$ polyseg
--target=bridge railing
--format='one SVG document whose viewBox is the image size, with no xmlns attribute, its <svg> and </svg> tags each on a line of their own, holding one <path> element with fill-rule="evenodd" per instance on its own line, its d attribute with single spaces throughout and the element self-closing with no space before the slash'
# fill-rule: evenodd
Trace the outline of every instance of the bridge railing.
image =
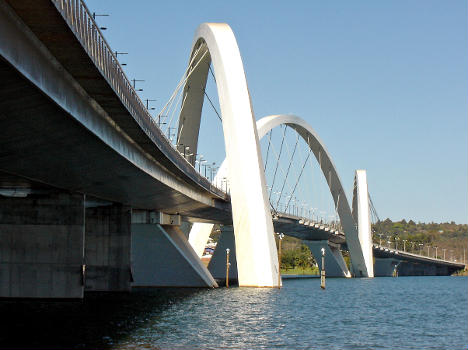
<svg viewBox="0 0 468 350">
<path fill-rule="evenodd" d="M 403 250 L 395 248 L 393 248 L 389 245 L 380 244 L 375 242 L 373 242 L 373 244 L 376 249 L 385 250 L 391 253 L 401 254 L 405 254 L 408 255 L 427 260 L 431 260 L 440 262 L 449 263 L 463 263 L 452 258 L 448 259 L 444 259 L 440 258 L 437 256 L 433 256 L 425 255 L 421 251 L 417 252 L 407 250 Z"/>
<path fill-rule="evenodd" d="M 82 0 L 51 0 L 76 36 L 91 59 L 129 112 L 148 136 L 154 139 L 163 138 L 178 152 L 176 147 L 160 129 L 157 122 L 153 118 L 127 77 L 115 54 L 108 43 L 105 39 L 91 12 Z M 188 165 L 196 170 L 195 166 L 186 159 L 182 157 Z M 219 190 L 223 191 L 223 187 L 216 184 L 211 185 Z"/>
</svg>

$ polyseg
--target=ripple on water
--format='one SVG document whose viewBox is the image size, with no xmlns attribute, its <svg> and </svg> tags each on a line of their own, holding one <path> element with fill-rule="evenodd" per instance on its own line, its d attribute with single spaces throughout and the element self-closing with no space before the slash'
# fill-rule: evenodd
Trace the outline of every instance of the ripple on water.
<svg viewBox="0 0 468 350">
<path fill-rule="evenodd" d="M 211 290 L 189 289 L 163 289 L 139 292 L 128 295 L 91 295 L 81 303 L 26 302 L 0 301 L 0 311 L 3 320 L 0 330 L 0 348 L 75 348 L 130 349 L 134 350 L 145 349 L 163 350 L 170 349 L 416 349 L 466 349 L 468 344 L 468 286 L 466 277 L 403 277 L 399 278 L 353 279 L 327 279 L 327 290 L 320 290 L 318 279 L 286 280 L 282 289 L 223 288 Z"/>
</svg>

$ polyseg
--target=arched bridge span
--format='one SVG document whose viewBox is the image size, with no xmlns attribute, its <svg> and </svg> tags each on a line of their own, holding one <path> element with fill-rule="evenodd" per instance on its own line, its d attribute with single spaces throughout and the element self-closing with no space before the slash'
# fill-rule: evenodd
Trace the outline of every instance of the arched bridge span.
<svg viewBox="0 0 468 350">
<path fill-rule="evenodd" d="M 313 153 L 325 177 L 334 201 L 343 229 L 345 233 L 353 270 L 355 275 L 360 276 L 373 277 L 372 248 L 370 242 L 370 237 L 359 237 L 358 226 L 355 220 L 335 166 L 332 159 L 323 142 L 313 128 L 303 119 L 295 115 L 285 115 L 273 115 L 265 117 L 257 121 L 257 133 L 260 140 L 271 130 L 282 125 L 287 125 L 296 131 L 303 139 Z M 201 254 L 213 226 L 209 224 L 195 224 L 190 235 L 190 242 L 198 254 Z M 228 178 L 231 182 L 231 175 L 226 161 L 224 161 L 214 180 L 218 181 L 223 178 Z M 355 214 L 357 220 L 357 209 Z"/>
</svg>

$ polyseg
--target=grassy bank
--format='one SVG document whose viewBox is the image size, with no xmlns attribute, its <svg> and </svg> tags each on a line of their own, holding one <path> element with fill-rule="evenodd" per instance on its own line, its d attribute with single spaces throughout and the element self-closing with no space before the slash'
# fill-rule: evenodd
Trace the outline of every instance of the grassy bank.
<svg viewBox="0 0 468 350">
<path fill-rule="evenodd" d="M 309 267 L 305 268 L 295 267 L 296 268 L 281 269 L 281 274 L 286 275 L 320 275 L 319 271 L 317 267 Z"/>
</svg>

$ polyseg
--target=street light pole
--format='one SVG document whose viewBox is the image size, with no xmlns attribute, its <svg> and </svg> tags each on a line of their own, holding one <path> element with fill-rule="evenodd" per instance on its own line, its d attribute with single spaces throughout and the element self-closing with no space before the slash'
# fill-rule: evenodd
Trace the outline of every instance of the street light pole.
<svg viewBox="0 0 468 350">
<path fill-rule="evenodd" d="M 404 239 L 403 241 L 404 247 L 404 252 L 406 252 L 406 241 L 408 241 Z"/>
<path fill-rule="evenodd" d="M 226 288 L 229 288 L 229 276 L 230 258 L 230 250 L 228 247 L 226 250 Z"/>
<path fill-rule="evenodd" d="M 126 55 L 129 53 L 127 52 L 121 52 L 115 51 L 114 53 L 116 58 L 118 59 L 118 55 Z M 121 66 L 125 66 L 128 64 L 120 62 L 119 62 Z"/>
<path fill-rule="evenodd" d="M 137 91 L 143 91 L 143 89 L 136 89 L 136 82 L 143 82 L 146 80 L 137 79 L 133 79 L 131 80 L 133 83 L 133 88 Z"/>
<path fill-rule="evenodd" d="M 321 248 L 322 257 L 322 261 L 321 278 L 321 288 L 324 289 L 325 289 L 325 277 L 326 279 L 325 272 L 325 248 Z"/>
<path fill-rule="evenodd" d="M 282 249 L 282 240 L 284 236 L 283 232 L 278 234 L 279 239 L 278 246 L 278 289 L 282 288 L 281 287 L 281 267 Z"/>
</svg>

